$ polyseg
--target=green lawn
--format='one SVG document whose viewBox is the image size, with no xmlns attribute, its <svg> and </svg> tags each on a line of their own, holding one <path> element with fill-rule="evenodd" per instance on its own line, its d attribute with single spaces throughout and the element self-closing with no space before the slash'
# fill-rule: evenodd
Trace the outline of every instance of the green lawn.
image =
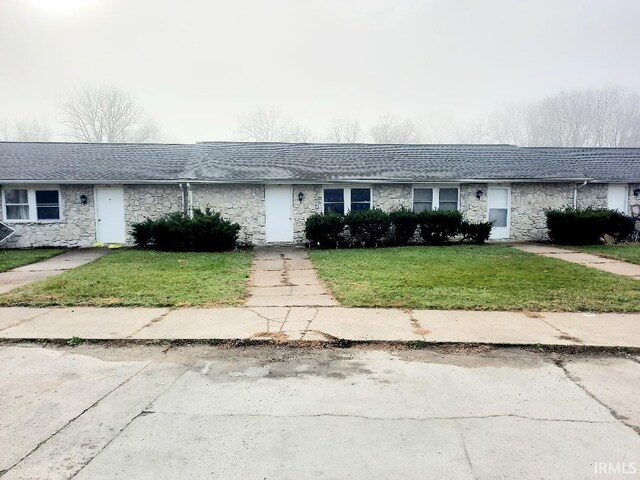
<svg viewBox="0 0 640 480">
<path fill-rule="evenodd" d="M 0 305 L 41 306 L 169 306 L 216 306 L 241 304 L 244 299 L 247 279 L 253 255 L 245 252 L 209 253 L 187 253 L 123 250 L 112 252 L 96 261 L 59 275 L 0 296 Z"/>
<path fill-rule="evenodd" d="M 636 264 L 640 264 L 640 242 L 635 242 L 633 243 L 627 243 L 612 245 L 598 245 L 580 246 L 568 247 L 572 249 L 594 254 L 609 258 L 616 259 Z"/>
<path fill-rule="evenodd" d="M 4 249 L 0 250 L 0 272 L 2 272 L 50 258 L 63 252 L 63 249 L 56 249 L 50 248 L 48 249 Z"/>
<path fill-rule="evenodd" d="M 500 245 L 475 246 L 416 247 L 311 251 L 310 256 L 321 276 L 329 285 L 337 299 L 347 307 L 382 307 L 443 309 L 628 312 L 640 311 L 640 282 L 555 259 L 541 257 Z"/>
</svg>

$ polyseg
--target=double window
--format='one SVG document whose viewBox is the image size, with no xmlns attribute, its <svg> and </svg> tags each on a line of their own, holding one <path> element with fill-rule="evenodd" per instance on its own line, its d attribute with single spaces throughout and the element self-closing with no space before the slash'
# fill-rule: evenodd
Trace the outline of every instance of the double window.
<svg viewBox="0 0 640 480">
<path fill-rule="evenodd" d="M 3 190 L 4 219 L 8 221 L 55 221 L 60 220 L 60 197 L 59 190 L 55 189 L 43 189 L 8 188 Z"/>
<path fill-rule="evenodd" d="M 458 210 L 459 189 L 456 187 L 415 187 L 413 190 L 413 210 L 416 212 L 436 210 L 446 210 L 453 211 Z"/>
<path fill-rule="evenodd" d="M 335 212 L 333 213 L 345 214 L 352 210 L 371 210 L 371 189 L 368 187 L 342 187 L 338 188 L 328 187 L 323 190 L 324 213 Z"/>
</svg>

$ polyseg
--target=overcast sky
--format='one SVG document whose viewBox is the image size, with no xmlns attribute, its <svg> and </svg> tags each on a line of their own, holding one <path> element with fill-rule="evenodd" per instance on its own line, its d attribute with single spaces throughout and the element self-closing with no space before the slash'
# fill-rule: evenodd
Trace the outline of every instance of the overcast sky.
<svg viewBox="0 0 640 480">
<path fill-rule="evenodd" d="M 0 119 L 47 118 L 53 126 L 58 118 L 58 106 L 75 88 L 113 84 L 133 94 L 161 128 L 166 141 L 185 141 L 237 139 L 237 119 L 256 107 L 280 109 L 288 118 L 321 133 L 333 117 L 358 117 L 366 128 L 385 112 L 412 119 L 418 126 L 435 118 L 457 123 L 482 116 L 502 104 L 538 98 L 564 88 L 580 88 L 616 84 L 640 91 L 640 0 L 607 0 L 501 0 L 224 0 L 0 0 Z"/>
</svg>

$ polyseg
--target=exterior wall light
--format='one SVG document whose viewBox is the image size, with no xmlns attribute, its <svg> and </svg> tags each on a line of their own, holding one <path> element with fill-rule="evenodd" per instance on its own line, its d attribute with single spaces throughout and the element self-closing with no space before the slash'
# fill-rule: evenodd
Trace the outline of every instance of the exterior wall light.
<svg viewBox="0 0 640 480">
<path fill-rule="evenodd" d="M 300 203 L 302 203 L 304 198 L 304 194 L 301 190 L 298 194 L 298 199 Z"/>
<path fill-rule="evenodd" d="M 88 201 L 88 199 L 87 195 L 83 194 L 79 196 L 81 197 L 80 198 L 81 204 L 86 205 Z"/>
<path fill-rule="evenodd" d="M 477 190 L 475 195 L 478 200 L 481 199 L 482 195 L 483 195 L 483 191 L 481 190 Z"/>
<path fill-rule="evenodd" d="M 640 188 L 636 188 L 633 192 L 633 193 L 636 198 L 640 197 Z"/>
</svg>

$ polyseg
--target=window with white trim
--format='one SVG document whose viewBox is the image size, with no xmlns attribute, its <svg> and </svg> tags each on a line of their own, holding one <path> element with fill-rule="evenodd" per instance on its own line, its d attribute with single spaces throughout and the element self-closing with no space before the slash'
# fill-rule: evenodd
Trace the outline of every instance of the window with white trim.
<svg viewBox="0 0 640 480">
<path fill-rule="evenodd" d="M 413 192 L 413 208 L 414 212 L 437 210 L 443 210 L 454 211 L 458 210 L 459 187 L 437 187 L 414 187 Z"/>
<path fill-rule="evenodd" d="M 36 189 L 14 188 L 5 188 L 3 191 L 4 219 L 7 221 L 22 222 L 45 221 L 56 221 L 60 220 L 60 195 L 59 190 L 48 188 Z"/>
<path fill-rule="evenodd" d="M 371 187 L 327 187 L 323 189 L 323 209 L 324 213 L 335 212 L 333 213 L 345 214 L 352 210 L 371 210 Z"/>
</svg>

